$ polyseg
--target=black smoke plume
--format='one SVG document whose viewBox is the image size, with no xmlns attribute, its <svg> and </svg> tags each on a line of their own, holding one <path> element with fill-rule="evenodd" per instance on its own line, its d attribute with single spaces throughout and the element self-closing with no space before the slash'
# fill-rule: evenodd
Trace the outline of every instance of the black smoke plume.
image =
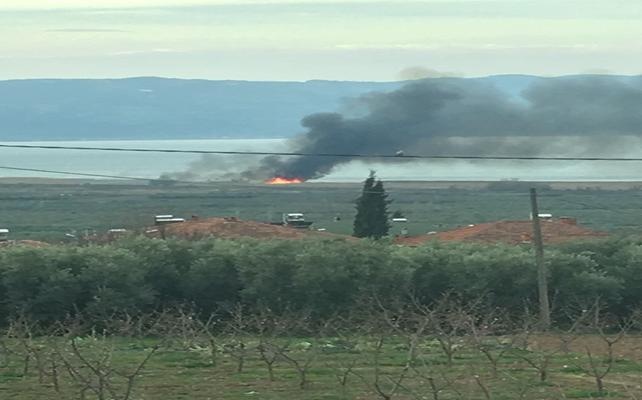
<svg viewBox="0 0 642 400">
<path fill-rule="evenodd" d="M 642 77 L 585 76 L 537 78 L 518 94 L 498 89 L 491 80 L 450 78 L 415 81 L 389 93 L 370 93 L 357 100 L 365 111 L 362 116 L 348 116 L 337 113 L 321 113 L 309 115 L 301 121 L 306 132 L 290 141 L 291 152 L 324 153 L 393 154 L 400 150 L 408 154 L 504 155 L 522 156 L 539 155 L 551 149 L 551 142 L 564 143 L 564 138 L 579 137 L 580 149 L 575 145 L 567 149 L 556 148 L 568 155 L 603 150 L 625 136 L 638 138 L 642 137 Z M 246 171 L 243 176 L 250 179 L 261 179 L 276 175 L 309 179 L 318 178 L 330 172 L 337 165 L 351 161 L 351 158 L 317 157 L 295 157 L 291 158 L 265 157 L 259 167 Z"/>
</svg>

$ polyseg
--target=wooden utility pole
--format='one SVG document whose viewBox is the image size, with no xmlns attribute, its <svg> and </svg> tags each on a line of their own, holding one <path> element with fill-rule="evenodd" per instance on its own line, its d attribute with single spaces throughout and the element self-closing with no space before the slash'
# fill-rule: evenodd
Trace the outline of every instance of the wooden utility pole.
<svg viewBox="0 0 642 400">
<path fill-rule="evenodd" d="M 533 240 L 535 251 L 537 269 L 538 281 L 539 310 L 540 318 L 540 329 L 545 330 L 549 329 L 550 325 L 550 312 L 548 295 L 547 272 L 544 260 L 544 255 L 543 242 L 539 214 L 536 189 L 531 187 L 530 191 L 532 224 L 533 230 Z"/>
</svg>

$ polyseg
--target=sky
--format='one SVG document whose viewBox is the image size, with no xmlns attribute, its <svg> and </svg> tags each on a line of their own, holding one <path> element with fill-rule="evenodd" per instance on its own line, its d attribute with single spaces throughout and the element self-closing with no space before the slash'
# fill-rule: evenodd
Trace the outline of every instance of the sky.
<svg viewBox="0 0 642 400">
<path fill-rule="evenodd" d="M 185 78 L 301 81 L 313 79 L 387 81 L 433 76 L 477 76 L 517 73 L 543 75 L 559 75 L 584 73 L 642 74 L 642 0 L 415 0 L 296 0 L 0 0 L 0 79 L 47 78 L 94 78 L 144 76 L 157 76 Z"/>
</svg>

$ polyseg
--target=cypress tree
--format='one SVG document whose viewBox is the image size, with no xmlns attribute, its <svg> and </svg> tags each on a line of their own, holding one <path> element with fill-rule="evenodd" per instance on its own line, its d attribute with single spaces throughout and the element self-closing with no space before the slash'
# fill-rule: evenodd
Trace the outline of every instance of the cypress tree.
<svg viewBox="0 0 642 400">
<path fill-rule="evenodd" d="M 357 213 L 355 217 L 353 235 L 357 237 L 368 237 L 378 239 L 387 235 L 390 228 L 388 218 L 388 207 L 389 201 L 381 180 L 376 179 L 375 171 L 371 171 L 369 177 L 365 180 L 362 193 L 356 201 L 356 205 Z"/>
</svg>

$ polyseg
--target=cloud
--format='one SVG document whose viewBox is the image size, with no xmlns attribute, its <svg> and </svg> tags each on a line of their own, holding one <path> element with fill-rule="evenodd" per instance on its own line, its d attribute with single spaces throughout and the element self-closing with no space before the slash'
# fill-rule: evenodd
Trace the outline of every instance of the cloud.
<svg viewBox="0 0 642 400">
<path fill-rule="evenodd" d="M 353 43 L 343 43 L 341 44 L 337 44 L 332 47 L 342 50 L 381 50 L 390 49 L 413 50 L 434 50 L 449 46 L 421 43 L 401 43 L 379 44 Z"/>
<path fill-rule="evenodd" d="M 57 0 L 53 6 L 51 3 L 46 3 L 42 0 L 3 0 L 0 6 L 0 10 L 20 10 L 31 11 L 78 9 L 127 9 L 146 8 L 155 9 L 160 8 L 212 6 L 247 5 L 321 5 L 326 4 L 330 5 L 341 4 L 358 4 L 395 3 L 388 0 L 93 0 L 89 1 L 85 0 Z M 424 0 L 423 2 L 431 3 Z"/>
<path fill-rule="evenodd" d="M 462 76 L 462 73 L 443 71 L 439 71 L 435 69 L 427 68 L 419 66 L 412 66 L 414 67 L 409 67 L 402 70 L 398 73 L 399 79 L 404 81 L 409 80 L 415 80 L 428 78 L 451 77 Z"/>
<path fill-rule="evenodd" d="M 11 10 L 47 10 L 70 9 L 87 9 L 110 8 L 130 8 L 149 7 L 180 6 L 187 2 L 174 0 L 93 0 L 89 1 L 83 0 L 57 0 L 53 6 L 50 2 L 44 2 L 41 0 L 4 0 L 1 4 L 0 9 Z M 212 2 L 200 0 L 187 1 L 188 4 L 207 4 Z"/>
<path fill-rule="evenodd" d="M 587 69 L 581 72 L 583 73 L 581 74 L 598 75 L 610 75 L 615 74 L 615 72 L 609 69 L 605 68 L 593 68 L 591 69 Z"/>
<path fill-rule="evenodd" d="M 498 52 L 524 50 L 547 51 L 563 50 L 574 51 L 597 51 L 604 47 L 593 43 L 557 44 L 552 43 L 530 44 L 521 44 L 517 43 L 513 44 L 479 43 L 458 43 L 452 42 L 450 43 L 395 43 L 381 44 L 359 43 L 345 43 L 333 45 L 333 48 L 340 50 L 379 50 L 383 51 L 387 50 L 416 51 L 479 51 Z"/>
<path fill-rule="evenodd" d="M 126 56 L 146 54 L 156 54 L 179 53 L 184 53 L 184 51 L 166 48 L 156 48 L 158 49 L 135 50 L 131 50 L 119 51 L 108 54 L 110 56 Z"/>
<path fill-rule="evenodd" d="M 63 29 L 49 29 L 45 30 L 46 32 L 65 33 L 127 33 L 132 31 L 127 30 L 117 29 L 109 29 L 87 28 L 65 28 Z"/>
</svg>

